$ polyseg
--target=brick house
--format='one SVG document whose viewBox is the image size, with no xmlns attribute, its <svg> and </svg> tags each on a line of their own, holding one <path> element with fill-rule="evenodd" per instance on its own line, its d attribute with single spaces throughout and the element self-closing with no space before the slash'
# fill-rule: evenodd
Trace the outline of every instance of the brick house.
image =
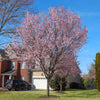
<svg viewBox="0 0 100 100">
<path fill-rule="evenodd" d="M 24 80 L 28 82 L 32 82 L 32 74 L 31 76 L 32 72 L 30 70 L 25 68 L 25 62 L 18 62 L 17 59 L 10 59 L 5 56 L 5 54 L 4 50 L 1 50 L 0 48 L 0 86 L 4 87 L 7 80 L 10 79 L 20 79 Z"/>
</svg>

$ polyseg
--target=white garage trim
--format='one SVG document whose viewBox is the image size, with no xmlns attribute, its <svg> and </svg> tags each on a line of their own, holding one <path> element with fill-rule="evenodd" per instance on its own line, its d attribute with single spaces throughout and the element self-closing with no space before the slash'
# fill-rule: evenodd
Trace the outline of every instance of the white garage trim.
<svg viewBox="0 0 100 100">
<path fill-rule="evenodd" d="M 33 76 L 34 79 L 41 78 L 46 79 L 45 76 Z"/>
</svg>

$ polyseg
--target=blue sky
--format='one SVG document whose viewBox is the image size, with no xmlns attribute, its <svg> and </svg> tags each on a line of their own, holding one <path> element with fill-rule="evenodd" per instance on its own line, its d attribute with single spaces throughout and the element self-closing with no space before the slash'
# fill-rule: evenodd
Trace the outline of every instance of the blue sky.
<svg viewBox="0 0 100 100">
<path fill-rule="evenodd" d="M 82 73 L 86 73 L 88 72 L 87 70 L 87 66 L 88 68 L 91 63 L 92 63 L 95 58 L 96 53 L 99 52 L 100 52 L 100 0 L 36 0 L 34 5 L 33 6 L 38 9 L 42 12 L 43 12 L 47 11 L 49 7 L 54 6 L 58 7 L 59 6 L 64 6 L 64 8 L 66 8 L 70 7 L 70 10 L 78 14 L 79 16 L 80 14 L 81 20 L 82 20 L 84 25 L 86 24 L 88 31 L 88 43 L 82 47 L 81 51 L 78 55 L 78 59 L 80 62 L 80 66 L 79 66 L 82 72 Z"/>
</svg>

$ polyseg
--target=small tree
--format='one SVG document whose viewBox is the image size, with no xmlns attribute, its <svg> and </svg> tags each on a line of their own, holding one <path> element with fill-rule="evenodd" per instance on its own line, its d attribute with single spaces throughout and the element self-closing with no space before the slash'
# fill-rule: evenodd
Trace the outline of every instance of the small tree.
<svg viewBox="0 0 100 100">
<path fill-rule="evenodd" d="M 88 69 L 88 73 L 83 75 L 84 83 L 85 88 L 88 89 L 96 89 L 95 75 L 95 64 L 93 63 L 91 63 L 89 68 Z"/>
<path fill-rule="evenodd" d="M 75 14 L 67 9 L 65 9 L 62 7 L 55 8 L 54 6 L 54 8 L 50 8 L 48 13 L 45 14 L 31 15 L 27 12 L 26 18 L 24 19 L 22 24 L 17 30 L 16 36 L 14 36 L 14 44 L 8 48 L 7 49 L 8 55 L 12 54 L 9 52 L 11 52 L 16 55 L 18 59 L 27 61 L 27 64 L 31 64 L 27 66 L 31 67 L 29 68 L 32 69 L 34 65 L 35 67 L 36 62 L 38 62 L 40 67 L 44 73 L 46 78 L 47 78 L 47 96 L 49 96 L 49 82 L 53 75 L 56 70 L 55 68 L 58 63 L 63 59 L 65 53 L 66 55 L 69 53 L 73 51 L 75 53 L 79 51 L 82 46 L 86 43 L 87 33 L 88 33 L 86 27 L 83 28 L 82 24 L 80 20 L 80 17 Z"/>
<path fill-rule="evenodd" d="M 100 93 L 100 53 L 96 53 L 95 62 L 95 70 L 96 70 L 95 74 L 96 78 L 96 83 L 97 89 Z"/>
<path fill-rule="evenodd" d="M 85 89 L 96 89 L 96 85 L 95 80 L 87 78 L 84 78 L 84 85 Z"/>
<path fill-rule="evenodd" d="M 93 63 L 91 63 L 90 68 L 87 70 L 89 71 L 88 74 L 88 78 L 91 79 L 95 79 L 95 64 Z"/>
<path fill-rule="evenodd" d="M 54 74 L 53 78 L 51 79 L 49 85 L 50 83 L 50 87 L 56 91 L 60 91 L 62 94 L 62 90 L 63 92 L 66 88 L 67 80 L 66 82 L 66 77 L 61 78 L 58 74 Z M 59 81 L 63 80 L 62 81 L 62 82 Z"/>
<path fill-rule="evenodd" d="M 76 74 L 80 74 L 81 73 L 79 68 L 78 67 L 79 62 L 78 64 L 76 57 L 76 56 L 72 53 L 74 52 L 70 53 L 64 56 L 64 58 L 57 64 L 55 68 L 56 68 L 56 72 L 55 73 L 59 76 L 60 82 L 59 80 L 60 92 L 62 92 L 62 88 L 63 86 L 62 87 L 63 81 L 63 79 L 67 79 L 68 75 L 69 76 L 75 77 Z"/>
</svg>

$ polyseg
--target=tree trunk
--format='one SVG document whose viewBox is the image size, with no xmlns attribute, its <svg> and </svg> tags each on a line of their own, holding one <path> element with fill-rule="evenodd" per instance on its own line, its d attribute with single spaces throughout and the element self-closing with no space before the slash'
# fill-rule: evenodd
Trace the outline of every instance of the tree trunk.
<svg viewBox="0 0 100 100">
<path fill-rule="evenodd" d="M 60 84 L 60 92 L 62 92 L 62 79 L 61 77 Z"/>
<path fill-rule="evenodd" d="M 49 97 L 49 79 L 47 79 L 47 97 Z"/>
</svg>

